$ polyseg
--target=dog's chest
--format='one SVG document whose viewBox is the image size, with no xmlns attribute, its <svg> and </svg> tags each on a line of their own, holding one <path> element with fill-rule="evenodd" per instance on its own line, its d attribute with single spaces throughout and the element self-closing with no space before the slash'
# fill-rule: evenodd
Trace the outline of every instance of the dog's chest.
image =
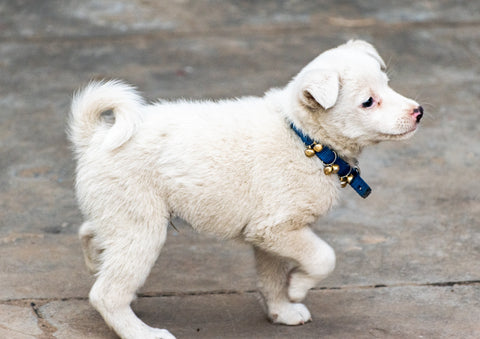
<svg viewBox="0 0 480 339">
<path fill-rule="evenodd" d="M 339 181 L 337 175 L 325 175 L 323 171 L 323 165 L 318 159 L 306 158 L 297 158 L 296 161 L 290 163 L 290 166 L 282 173 L 289 176 L 282 179 L 283 183 L 287 183 L 285 189 L 277 196 L 283 196 L 282 206 L 288 204 L 290 208 L 294 208 L 303 214 L 307 214 L 314 218 L 317 218 L 327 213 L 330 209 L 337 201 L 339 193 L 340 187 Z"/>
<path fill-rule="evenodd" d="M 310 205 L 313 213 L 318 216 L 324 214 L 337 202 L 339 189 L 338 179 L 334 178 L 334 176 L 327 176 L 320 172 L 319 172 L 304 180 L 302 184 L 305 194 L 303 198 L 304 203 Z"/>
</svg>

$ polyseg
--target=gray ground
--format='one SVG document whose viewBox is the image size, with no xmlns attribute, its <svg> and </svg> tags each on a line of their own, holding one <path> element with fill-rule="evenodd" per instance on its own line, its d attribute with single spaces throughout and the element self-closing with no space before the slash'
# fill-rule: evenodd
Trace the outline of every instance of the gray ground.
<svg viewBox="0 0 480 339">
<path fill-rule="evenodd" d="M 178 232 L 171 228 L 167 244 L 133 308 L 151 326 L 165 327 L 181 338 L 480 338 L 480 201 L 479 197 L 480 121 L 480 2 L 463 0 L 381 1 L 193 1 L 114 0 L 57 1 L 0 0 L 0 338 L 116 338 L 86 299 L 93 280 L 86 272 L 76 234 L 82 219 L 72 192 L 74 165 L 64 131 L 71 93 L 91 78 L 118 77 L 137 85 L 148 98 L 217 98 L 247 95 L 260 95 L 270 87 L 284 85 L 300 68 L 324 50 L 355 37 L 372 41 L 388 62 L 393 88 L 420 101 L 427 111 L 420 131 L 409 143 L 386 143 L 365 151 L 360 160 L 364 177 L 375 191 L 366 201 L 358 197 L 351 189 L 344 189 L 342 202 L 331 214 L 314 225 L 315 230 L 336 249 L 338 264 L 335 272 L 310 294 L 306 302 L 315 320 L 301 327 L 274 326 L 267 322 L 257 300 L 252 253 L 246 245 L 220 241 L 193 233 L 188 226 L 177 220 Z"/>
</svg>

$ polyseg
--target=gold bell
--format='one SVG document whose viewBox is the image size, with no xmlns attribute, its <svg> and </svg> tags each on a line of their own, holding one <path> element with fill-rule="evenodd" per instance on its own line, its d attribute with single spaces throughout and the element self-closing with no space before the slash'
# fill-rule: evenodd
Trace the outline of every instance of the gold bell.
<svg viewBox="0 0 480 339">
<path fill-rule="evenodd" d="M 341 167 L 337 164 L 334 164 L 330 167 L 332 167 L 332 172 L 333 174 L 337 174 L 339 172 L 340 168 Z"/>
<path fill-rule="evenodd" d="M 332 174 L 333 170 L 333 167 L 331 166 L 325 166 L 324 169 L 324 173 L 325 175 L 329 175 Z"/>
<path fill-rule="evenodd" d="M 347 183 L 347 179 L 346 177 L 342 177 L 340 178 L 341 186 L 342 188 L 346 187 L 346 186 L 348 182 Z"/>
<path fill-rule="evenodd" d="M 309 148 L 306 148 L 304 152 L 307 157 L 311 157 L 315 155 L 315 151 L 313 149 Z"/>
<path fill-rule="evenodd" d="M 319 152 L 322 151 L 323 147 L 321 144 L 315 144 L 313 147 L 313 149 L 315 152 Z"/>
<path fill-rule="evenodd" d="M 353 180 L 354 178 L 354 176 L 355 175 L 351 174 L 349 175 L 348 175 L 346 179 L 349 185 Z"/>
</svg>

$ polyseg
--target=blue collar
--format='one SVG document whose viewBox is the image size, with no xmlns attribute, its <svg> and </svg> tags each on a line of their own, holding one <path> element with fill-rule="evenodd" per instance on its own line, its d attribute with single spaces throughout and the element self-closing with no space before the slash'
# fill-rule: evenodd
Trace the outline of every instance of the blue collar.
<svg viewBox="0 0 480 339">
<path fill-rule="evenodd" d="M 348 183 L 362 198 L 366 198 L 371 193 L 371 189 L 365 181 L 361 178 L 359 169 L 356 167 L 351 167 L 347 162 L 337 155 L 337 153 L 325 145 L 316 142 L 307 135 L 306 135 L 292 123 L 289 124 L 293 130 L 301 139 L 307 147 L 305 151 L 306 156 L 311 157 L 315 155 L 324 163 L 324 172 L 326 175 L 337 174 L 341 183 L 342 187 L 345 187 Z"/>
</svg>

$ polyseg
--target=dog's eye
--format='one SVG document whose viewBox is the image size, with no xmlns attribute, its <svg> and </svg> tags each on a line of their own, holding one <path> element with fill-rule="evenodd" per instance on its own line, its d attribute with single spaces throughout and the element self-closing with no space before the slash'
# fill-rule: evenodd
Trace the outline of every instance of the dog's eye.
<svg viewBox="0 0 480 339">
<path fill-rule="evenodd" d="M 372 106 L 374 102 L 374 99 L 372 97 L 368 97 L 370 98 L 366 101 L 362 103 L 362 107 L 367 108 Z"/>
</svg>

